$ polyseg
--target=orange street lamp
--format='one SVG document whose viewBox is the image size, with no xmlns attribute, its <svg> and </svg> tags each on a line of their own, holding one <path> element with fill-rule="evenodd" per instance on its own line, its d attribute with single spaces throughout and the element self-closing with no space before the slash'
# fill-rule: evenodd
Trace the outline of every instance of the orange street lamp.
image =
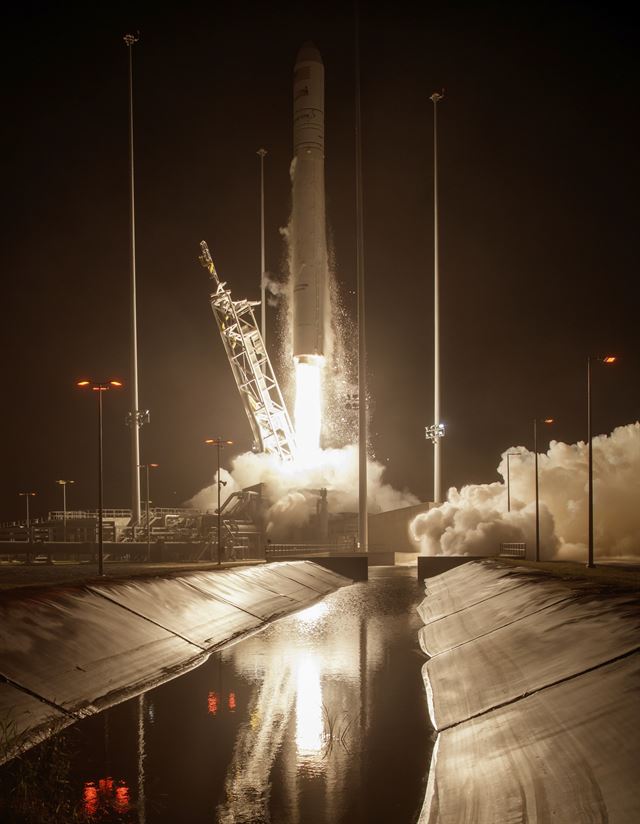
<svg viewBox="0 0 640 824">
<path fill-rule="evenodd" d="M 540 562 L 539 515 L 539 483 L 538 460 L 537 437 L 537 424 L 540 422 L 549 425 L 555 422 L 553 418 L 545 418 L 540 421 L 538 418 L 534 418 L 533 423 L 534 448 L 535 464 L 535 537 L 536 541 L 535 556 L 535 561 Z"/>
<path fill-rule="evenodd" d="M 217 447 L 217 523 L 217 564 L 221 565 L 221 486 L 227 482 L 221 482 L 220 473 L 220 451 L 222 447 L 233 444 L 233 441 L 219 438 L 210 438 L 205 440 L 206 445 L 213 445 Z"/>
<path fill-rule="evenodd" d="M 110 390 L 112 388 L 119 388 L 123 386 L 122 382 L 114 379 L 106 382 L 94 382 L 88 379 L 84 379 L 77 382 L 76 385 L 81 388 L 88 388 L 97 393 L 98 407 L 98 575 L 104 576 L 103 565 L 103 452 L 102 437 L 103 425 L 102 398 L 103 392 Z"/>
<path fill-rule="evenodd" d="M 591 388 L 591 367 L 592 361 L 600 362 L 606 365 L 612 365 L 617 361 L 617 357 L 612 355 L 598 356 L 587 356 L 587 423 L 588 463 L 588 550 L 587 567 L 591 568 L 594 567 L 594 540 L 593 517 L 593 461 L 592 438 L 592 411 Z"/>
</svg>

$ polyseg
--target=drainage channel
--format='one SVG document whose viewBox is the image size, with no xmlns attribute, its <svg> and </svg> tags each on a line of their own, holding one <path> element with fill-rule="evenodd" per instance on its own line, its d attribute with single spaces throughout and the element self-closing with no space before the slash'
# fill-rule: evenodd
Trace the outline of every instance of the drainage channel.
<svg viewBox="0 0 640 824">
<path fill-rule="evenodd" d="M 31 802 L 54 803 L 58 785 L 66 797 L 56 800 L 75 820 L 162 824 L 173 822 L 324 824 L 391 822 L 413 824 L 418 818 L 426 787 L 433 739 L 420 670 L 424 660 L 417 640 L 421 622 L 415 610 L 424 595 L 412 569 L 374 567 L 370 580 L 340 589 L 309 608 L 274 622 L 259 632 L 214 654 L 202 666 L 145 694 L 79 722 L 24 757 L 40 765 L 41 776 L 19 759 L 0 772 L 4 798 L 8 782 L 19 783 L 21 769 L 31 770 Z M 11 812 L 6 806 L 3 814 L 9 821 Z"/>
</svg>

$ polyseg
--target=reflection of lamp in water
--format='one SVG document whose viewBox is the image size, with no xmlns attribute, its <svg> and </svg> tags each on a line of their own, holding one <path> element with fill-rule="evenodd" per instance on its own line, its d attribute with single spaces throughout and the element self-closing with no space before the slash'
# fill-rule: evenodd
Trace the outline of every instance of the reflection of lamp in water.
<svg viewBox="0 0 640 824">
<path fill-rule="evenodd" d="M 122 783 L 116 787 L 115 792 L 114 808 L 117 813 L 123 813 L 128 811 L 130 801 L 128 785 Z M 142 822 L 144 819 L 141 817 L 138 819 Z"/>
<path fill-rule="evenodd" d="M 237 705 L 235 692 L 230 692 L 228 698 L 228 707 L 229 711 L 234 712 L 236 709 Z"/>
<path fill-rule="evenodd" d="M 309 654 L 299 656 L 297 669 L 296 712 L 296 746 L 299 757 L 306 758 L 315 756 L 322 752 L 324 727 L 322 712 L 322 692 L 318 662 L 315 656 Z"/>
<path fill-rule="evenodd" d="M 83 790 L 83 803 L 84 811 L 88 817 L 92 817 L 97 813 L 98 807 L 98 791 L 94 782 L 90 781 L 91 782 L 85 782 Z"/>
<path fill-rule="evenodd" d="M 207 701 L 207 710 L 209 714 L 216 715 L 218 711 L 219 698 L 217 692 L 213 691 L 209 691 Z"/>
<path fill-rule="evenodd" d="M 128 812 L 130 808 L 130 791 L 126 783 L 122 780 L 115 783 L 112 777 L 100 778 L 97 784 L 92 781 L 85 782 L 83 789 L 83 811 L 89 817 L 94 817 L 99 811 L 102 806 L 103 811 L 112 809 L 115 813 L 120 814 Z M 141 815 L 138 820 L 143 824 L 145 819 Z"/>
</svg>

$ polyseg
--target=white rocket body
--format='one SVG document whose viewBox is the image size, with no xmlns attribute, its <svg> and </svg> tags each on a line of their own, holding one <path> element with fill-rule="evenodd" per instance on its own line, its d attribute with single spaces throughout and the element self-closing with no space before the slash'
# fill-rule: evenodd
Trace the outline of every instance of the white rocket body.
<svg viewBox="0 0 640 824">
<path fill-rule="evenodd" d="M 294 70 L 293 95 L 293 126 L 294 148 L 292 212 L 290 231 L 293 323 L 293 354 L 296 361 L 303 362 L 325 354 L 325 321 L 328 316 L 329 291 L 325 212 L 324 152 L 324 68 L 320 54 L 313 44 L 307 43 L 299 50 Z"/>
</svg>

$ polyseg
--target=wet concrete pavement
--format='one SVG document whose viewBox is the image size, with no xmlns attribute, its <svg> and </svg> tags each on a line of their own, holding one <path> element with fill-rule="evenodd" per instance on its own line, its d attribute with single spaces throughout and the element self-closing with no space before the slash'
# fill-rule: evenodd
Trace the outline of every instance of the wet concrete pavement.
<svg viewBox="0 0 640 824">
<path fill-rule="evenodd" d="M 429 580 L 420 613 L 426 625 L 420 632 L 421 646 L 431 657 L 423 669 L 433 723 L 439 730 L 421 822 L 425 824 L 494 824 L 498 822 L 577 822 L 626 824 L 640 820 L 640 792 L 636 781 L 640 752 L 640 741 L 635 733 L 640 719 L 640 592 L 581 578 L 563 580 L 539 569 L 485 561 L 468 564 Z"/>
</svg>

